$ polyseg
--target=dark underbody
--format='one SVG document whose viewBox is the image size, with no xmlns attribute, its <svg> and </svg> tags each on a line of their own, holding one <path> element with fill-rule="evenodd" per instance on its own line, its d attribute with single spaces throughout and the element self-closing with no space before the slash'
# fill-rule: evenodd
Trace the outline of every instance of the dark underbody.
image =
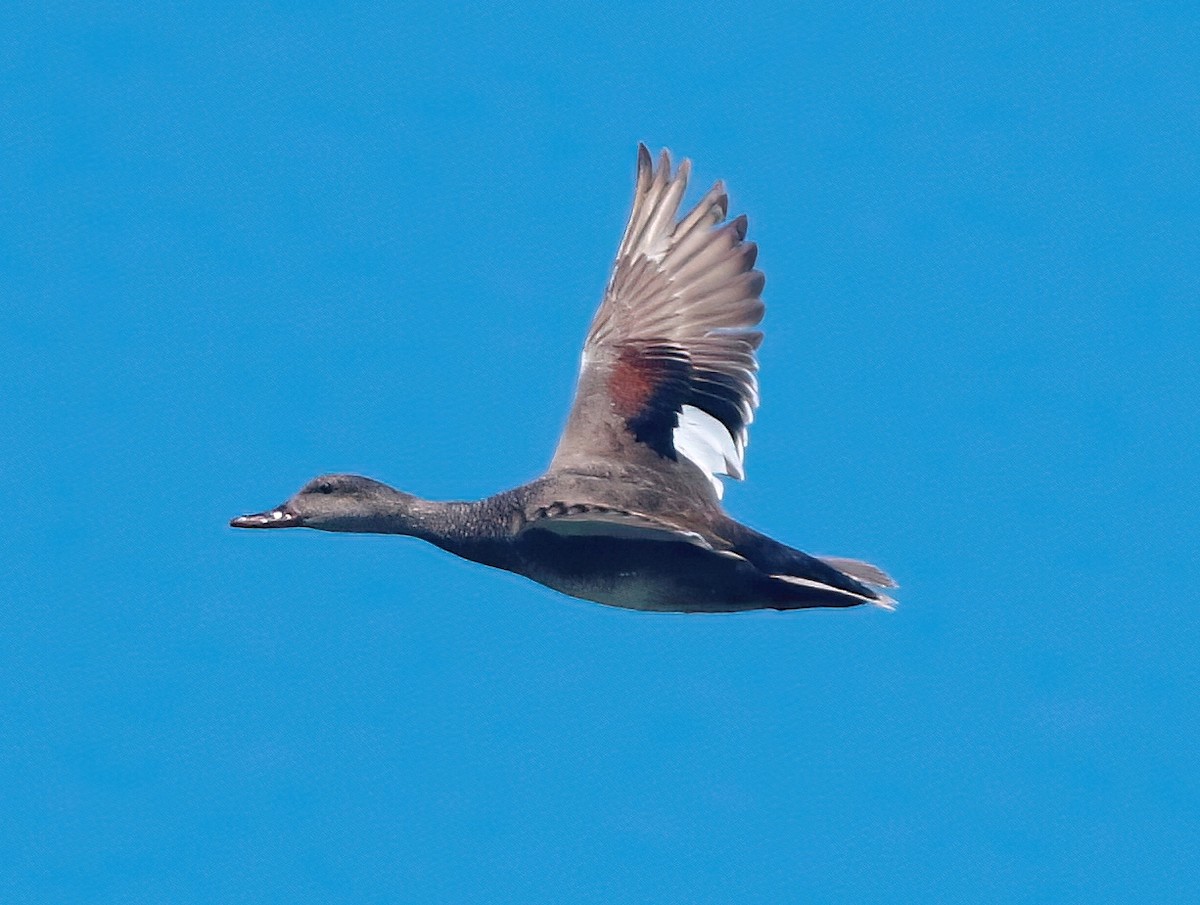
<svg viewBox="0 0 1200 905">
<path fill-rule="evenodd" d="M 761 608 L 784 610 L 812 607 L 843 607 L 864 602 L 830 588 L 817 588 L 796 584 L 768 574 L 743 557 L 716 553 L 690 543 L 595 536 L 564 536 L 547 530 L 527 530 L 512 542 L 506 561 L 489 563 L 526 576 L 569 595 L 614 606 L 658 612 L 735 612 Z M 811 563 L 816 561 L 799 552 L 777 545 Z M 808 577 L 795 568 L 790 573 Z"/>
</svg>

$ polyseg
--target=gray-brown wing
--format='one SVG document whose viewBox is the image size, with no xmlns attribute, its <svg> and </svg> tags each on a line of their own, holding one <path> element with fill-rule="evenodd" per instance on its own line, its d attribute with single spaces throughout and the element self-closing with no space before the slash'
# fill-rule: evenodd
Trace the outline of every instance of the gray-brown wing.
<svg viewBox="0 0 1200 905">
<path fill-rule="evenodd" d="M 711 482 L 713 493 L 721 495 L 720 473 L 741 478 L 750 422 L 758 403 L 756 350 L 763 336 L 756 328 L 765 310 L 760 297 L 765 277 L 754 268 L 757 246 L 745 241 L 747 222 L 745 215 L 726 222 L 728 198 L 720 181 L 684 217 L 678 215 L 691 167 L 685 159 L 673 175 L 669 155 L 664 149 L 656 169 L 645 146 L 639 145 L 636 187 L 632 210 L 607 289 L 587 335 L 575 401 L 551 468 L 568 470 L 608 459 L 644 464 L 657 458 L 661 467 L 695 468 Z"/>
</svg>

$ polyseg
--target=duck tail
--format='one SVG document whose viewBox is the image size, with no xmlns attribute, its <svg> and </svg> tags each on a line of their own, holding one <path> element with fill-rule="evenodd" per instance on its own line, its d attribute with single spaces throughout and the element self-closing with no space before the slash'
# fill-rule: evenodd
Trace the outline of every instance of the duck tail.
<svg viewBox="0 0 1200 905">
<path fill-rule="evenodd" d="M 893 578 L 877 566 L 867 562 L 850 558 L 822 556 L 817 558 L 830 566 L 862 583 L 882 588 L 895 588 L 899 585 Z"/>
<path fill-rule="evenodd" d="M 734 523 L 727 534 L 733 539 L 732 550 L 749 561 L 762 572 L 775 579 L 816 592 L 829 602 L 816 605 L 845 606 L 867 603 L 892 611 L 897 602 L 881 590 L 897 587 L 897 583 L 879 567 L 859 560 L 839 557 L 816 557 L 781 543 L 745 526 Z"/>
</svg>

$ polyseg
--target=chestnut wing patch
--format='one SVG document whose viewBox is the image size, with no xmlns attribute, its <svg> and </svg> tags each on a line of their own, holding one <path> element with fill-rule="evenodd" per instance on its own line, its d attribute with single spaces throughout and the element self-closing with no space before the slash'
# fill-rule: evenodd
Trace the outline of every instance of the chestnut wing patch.
<svg viewBox="0 0 1200 905">
<path fill-rule="evenodd" d="M 623 345 L 610 374 L 609 391 L 616 410 L 636 439 L 653 449 L 658 455 L 673 460 L 678 459 L 672 434 L 678 423 L 678 414 L 688 395 L 692 366 L 686 350 L 674 343 L 630 343 Z"/>
<path fill-rule="evenodd" d="M 610 373 L 609 390 L 614 406 L 635 438 L 666 459 L 677 460 L 676 430 L 680 425 L 680 416 L 685 406 L 695 407 L 719 422 L 732 439 L 744 434 L 747 415 L 742 382 L 719 371 L 696 366 L 686 348 L 678 344 L 662 341 L 624 343 Z"/>
</svg>

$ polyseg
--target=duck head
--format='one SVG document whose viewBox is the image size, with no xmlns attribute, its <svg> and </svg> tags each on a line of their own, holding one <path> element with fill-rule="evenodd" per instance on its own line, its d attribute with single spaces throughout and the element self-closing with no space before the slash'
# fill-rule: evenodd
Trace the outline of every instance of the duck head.
<svg viewBox="0 0 1200 905">
<path fill-rule="evenodd" d="M 328 531 L 355 532 L 379 532 L 381 523 L 405 515 L 415 498 L 370 478 L 348 474 L 331 474 L 312 479 L 287 501 L 272 509 L 231 519 L 230 526 L 238 528 L 278 528 L 305 527 Z"/>
</svg>

